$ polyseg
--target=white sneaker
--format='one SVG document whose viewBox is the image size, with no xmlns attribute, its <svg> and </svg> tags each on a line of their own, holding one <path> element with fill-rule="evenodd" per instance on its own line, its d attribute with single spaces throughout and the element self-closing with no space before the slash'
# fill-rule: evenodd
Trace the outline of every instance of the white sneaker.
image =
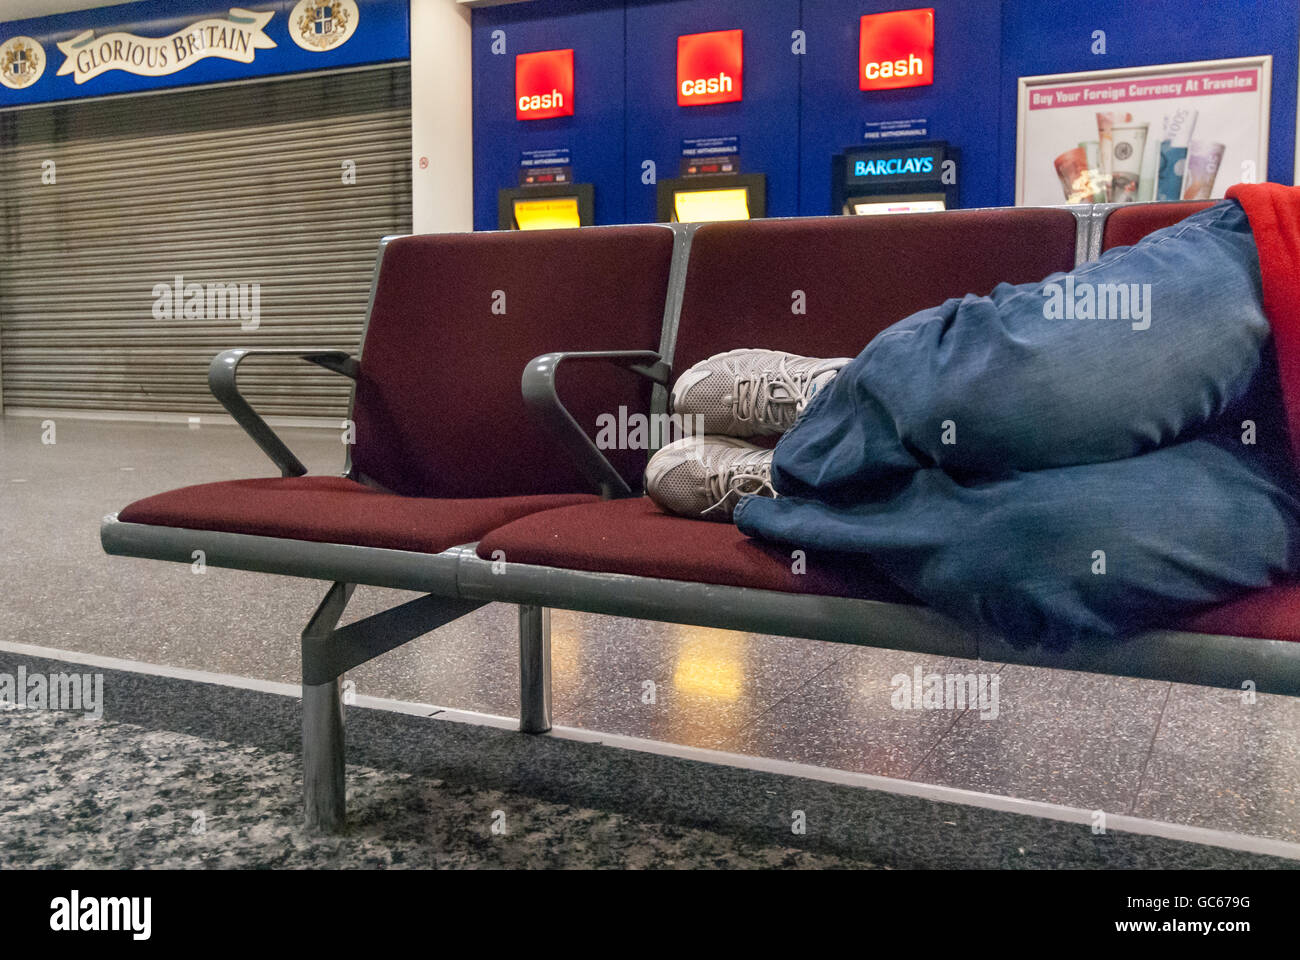
<svg viewBox="0 0 1300 960">
<path fill-rule="evenodd" d="M 769 480 L 773 451 L 735 438 L 722 436 L 691 436 L 667 444 L 650 459 L 645 474 L 646 494 L 663 510 L 686 517 L 730 521 L 736 504 L 742 495 L 777 496 Z"/>
<path fill-rule="evenodd" d="M 671 392 L 670 411 L 685 416 L 702 415 L 704 434 L 738 437 L 781 434 L 790 428 L 812 397 L 830 381 L 850 358 L 818 359 L 767 349 L 738 349 L 715 355 L 690 367 L 679 376 Z"/>
</svg>

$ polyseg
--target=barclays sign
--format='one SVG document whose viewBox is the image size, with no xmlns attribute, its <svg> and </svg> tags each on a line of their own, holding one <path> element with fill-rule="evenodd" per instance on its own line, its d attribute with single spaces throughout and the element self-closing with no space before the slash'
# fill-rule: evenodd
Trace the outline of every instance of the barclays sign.
<svg viewBox="0 0 1300 960">
<path fill-rule="evenodd" d="M 858 177 L 865 177 L 910 174 L 928 174 L 934 172 L 934 156 L 913 156 L 903 157 L 876 158 L 864 160 L 860 159 L 855 162 L 853 176 Z"/>
</svg>

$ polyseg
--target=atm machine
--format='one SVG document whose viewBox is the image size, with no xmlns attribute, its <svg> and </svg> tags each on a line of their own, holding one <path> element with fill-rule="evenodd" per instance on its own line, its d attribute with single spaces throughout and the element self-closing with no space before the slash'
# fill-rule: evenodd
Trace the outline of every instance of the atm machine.
<svg viewBox="0 0 1300 960">
<path fill-rule="evenodd" d="M 657 181 L 656 218 L 659 222 L 737 221 L 766 216 L 766 174 L 741 172 L 739 135 L 715 128 L 704 135 L 684 138 L 678 177 Z M 676 83 L 676 105 L 687 113 L 701 109 L 714 112 L 709 125 L 733 122 L 743 108 L 744 68 L 744 29 L 726 29 L 677 36 Z M 704 120 L 699 117 L 690 123 L 693 128 Z"/>
<path fill-rule="evenodd" d="M 498 227 L 503 230 L 538 230 L 594 225 L 594 189 L 591 183 L 559 183 L 549 182 L 505 188 L 498 191 Z"/>
<path fill-rule="evenodd" d="M 944 183 L 945 163 L 959 161 L 959 151 L 944 141 L 913 142 L 903 145 L 850 147 L 832 157 L 832 213 L 848 215 L 870 215 L 938 211 L 955 208 L 958 202 L 955 176 L 949 176 L 950 183 Z"/>
<path fill-rule="evenodd" d="M 516 186 L 498 189 L 498 228 L 502 230 L 534 230 L 580 227 L 594 224 L 594 186 L 590 183 L 574 183 L 570 148 L 561 142 L 544 148 L 522 149 Z M 525 124 L 541 121 L 550 125 L 548 137 L 567 138 L 571 133 L 567 118 L 574 117 L 575 77 L 573 48 L 522 52 L 515 57 L 515 120 Z"/>
<path fill-rule="evenodd" d="M 504 230 L 538 230 L 594 225 L 594 188 L 592 183 L 573 183 L 572 166 L 564 163 L 556 166 L 521 168 L 518 186 L 498 190 L 498 228 Z"/>
</svg>

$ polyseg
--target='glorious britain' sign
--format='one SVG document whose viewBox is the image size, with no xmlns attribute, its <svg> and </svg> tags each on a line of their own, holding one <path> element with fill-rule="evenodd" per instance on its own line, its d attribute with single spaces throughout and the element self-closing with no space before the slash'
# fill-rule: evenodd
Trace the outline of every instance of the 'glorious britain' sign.
<svg viewBox="0 0 1300 960">
<path fill-rule="evenodd" d="M 46 102 L 178 88 L 397 61 L 409 57 L 409 0 L 141 0 L 25 20 L 4 21 L 0 13 L 0 109 Z"/>
<path fill-rule="evenodd" d="M 203 59 L 215 57 L 251 64 L 258 49 L 273 49 L 277 45 L 262 31 L 275 12 L 258 13 L 240 8 L 230 8 L 228 19 L 206 18 L 166 37 L 150 38 L 123 32 L 115 32 L 96 37 L 92 29 L 57 45 L 66 58 L 58 72 L 59 77 L 72 73 L 76 83 L 81 84 L 109 70 L 117 69 L 143 76 L 163 76 L 180 71 Z"/>
</svg>

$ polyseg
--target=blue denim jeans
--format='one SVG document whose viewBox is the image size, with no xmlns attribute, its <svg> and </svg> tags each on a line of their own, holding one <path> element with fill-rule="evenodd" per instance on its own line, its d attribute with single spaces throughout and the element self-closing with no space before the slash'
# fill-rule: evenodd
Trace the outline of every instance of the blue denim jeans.
<svg viewBox="0 0 1300 960">
<path fill-rule="evenodd" d="M 1063 647 L 1083 638 L 1121 636 L 1283 579 L 1300 568 L 1300 485 L 1292 462 L 1269 327 L 1262 310 L 1260 268 L 1248 220 L 1236 201 L 1225 201 L 1098 260 L 1036 283 L 998 286 L 988 297 L 965 296 L 910 316 L 879 334 L 813 401 L 775 448 L 772 474 L 779 499 L 743 498 L 735 522 L 749 535 L 808 549 L 853 553 L 923 602 L 973 627 L 995 631 L 1015 644 Z"/>
</svg>

